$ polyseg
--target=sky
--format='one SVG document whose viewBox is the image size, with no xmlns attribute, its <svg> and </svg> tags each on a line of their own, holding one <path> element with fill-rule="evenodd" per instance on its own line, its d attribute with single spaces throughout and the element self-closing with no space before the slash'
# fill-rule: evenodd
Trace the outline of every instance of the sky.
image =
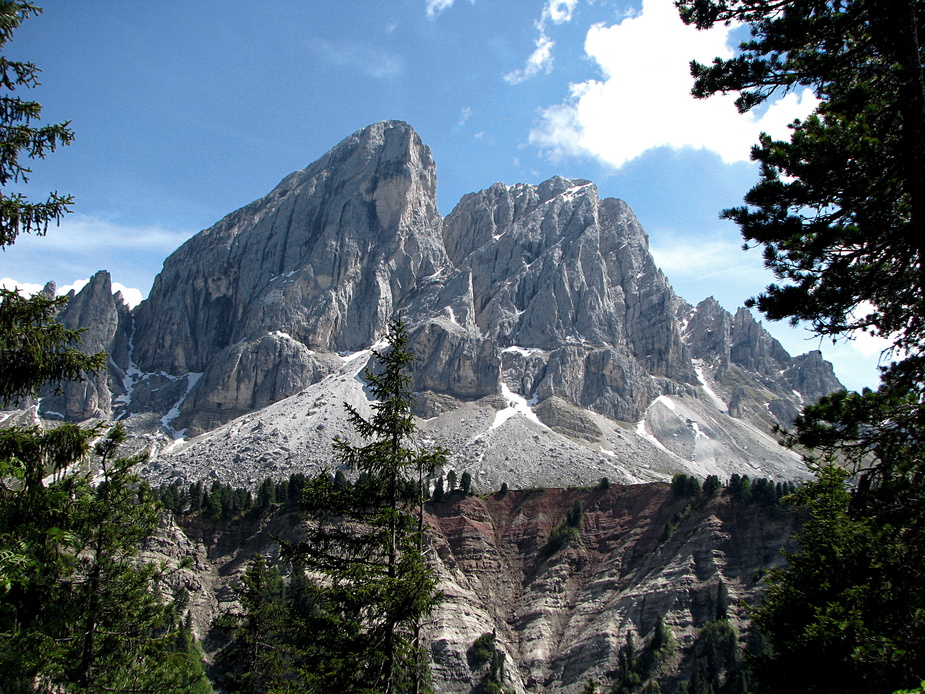
<svg viewBox="0 0 925 694">
<path fill-rule="evenodd" d="M 736 225 L 719 219 L 720 210 L 737 205 L 758 176 L 748 154 L 761 131 L 786 138 L 787 124 L 810 113 L 816 103 L 811 92 L 789 93 L 756 113 L 737 114 L 731 95 L 696 101 L 690 95 L 689 61 L 733 56 L 744 29 L 735 27 L 699 32 L 681 23 L 670 0 L 216 0 L 139 2 L 120 0 L 39 0 L 44 14 L 26 20 L 3 51 L 9 59 L 33 61 L 41 70 L 41 85 L 22 94 L 43 104 L 43 122 L 70 121 L 76 141 L 36 162 L 23 192 L 38 200 L 51 190 L 74 195 L 73 213 L 44 237 L 24 236 L 0 255 L 0 278 L 28 290 L 53 279 L 62 293 L 104 268 L 132 304 L 146 296 L 165 258 L 189 237 L 266 193 L 288 174 L 309 165 L 350 134 L 378 120 L 408 121 L 432 150 L 437 167 L 439 209 L 446 216 L 462 196 L 496 183 L 539 183 L 555 175 L 594 180 L 602 196 L 626 200 L 648 233 L 653 255 L 678 295 L 694 305 L 711 295 L 731 313 L 775 279 L 763 266 L 760 249 L 744 251 Z M 799 328 L 763 322 L 792 355 L 820 348 L 847 388 L 875 387 L 882 344 L 868 337 L 832 345 Z"/>
</svg>

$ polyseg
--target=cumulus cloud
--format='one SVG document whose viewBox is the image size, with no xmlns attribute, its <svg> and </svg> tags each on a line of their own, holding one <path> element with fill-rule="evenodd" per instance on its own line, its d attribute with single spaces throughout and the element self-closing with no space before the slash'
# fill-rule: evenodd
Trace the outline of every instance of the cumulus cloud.
<svg viewBox="0 0 925 694">
<path fill-rule="evenodd" d="M 653 148 L 705 148 L 718 154 L 726 162 L 748 161 L 750 150 L 761 130 L 781 139 L 787 135 L 787 124 L 810 113 L 817 103 L 810 91 L 790 92 L 759 113 L 739 114 L 733 104 L 735 95 L 719 95 L 700 101 L 691 97 L 690 59 L 709 62 L 716 56 L 728 58 L 734 55 L 731 33 L 735 27 L 719 27 L 703 32 L 683 24 L 671 0 L 644 0 L 641 12 L 609 27 L 601 24 L 591 27 L 586 35 L 585 52 L 598 65 L 603 78 L 572 84 L 565 102 L 542 110 L 539 124 L 531 131 L 530 142 L 555 157 L 567 155 L 592 155 L 617 168 Z"/>
<path fill-rule="evenodd" d="M 0 280 L 0 287 L 7 290 L 17 292 L 23 296 L 31 296 L 42 290 L 43 286 L 38 284 L 21 282 L 11 278 L 5 277 Z"/>
</svg>

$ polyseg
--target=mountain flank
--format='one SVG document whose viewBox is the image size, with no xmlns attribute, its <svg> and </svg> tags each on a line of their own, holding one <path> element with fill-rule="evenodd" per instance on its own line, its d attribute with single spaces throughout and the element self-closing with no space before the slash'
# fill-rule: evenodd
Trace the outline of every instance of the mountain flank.
<svg viewBox="0 0 925 694">
<path fill-rule="evenodd" d="M 784 561 L 780 551 L 800 519 L 771 502 L 744 499 L 729 489 L 692 496 L 676 494 L 667 484 L 652 483 L 640 485 L 561 489 L 537 488 L 479 497 L 456 494 L 426 508 L 430 552 L 445 597 L 427 625 L 436 689 L 443 692 L 470 692 L 484 679 L 486 667 L 472 659 L 473 644 L 485 634 L 493 634 L 495 647 L 504 655 L 503 684 L 518 692 L 580 692 L 588 678 L 607 683 L 618 669 L 621 648 L 631 636 L 642 651 L 659 623 L 667 628 L 675 649 L 659 667 L 658 678 L 664 685 L 689 680 L 698 639 L 720 612 L 742 638 L 748 625 L 743 605 L 755 601 L 765 570 Z M 199 516 L 166 520 L 157 536 L 150 540 L 146 556 L 168 562 L 171 587 L 188 595 L 194 630 L 211 654 L 221 646 L 221 634 L 212 629 L 214 617 L 237 604 L 232 588 L 255 553 L 277 557 L 275 537 L 300 540 L 300 519 L 290 507 L 280 506 L 267 515 L 250 514 L 230 523 L 211 522 Z M 582 511 L 577 533 L 556 548 L 550 548 L 550 535 L 578 503 Z"/>
<path fill-rule="evenodd" d="M 803 404 L 842 387 L 818 351 L 793 359 L 744 308 L 730 315 L 711 298 L 692 306 L 677 296 L 649 253 L 647 235 L 626 202 L 600 197 L 592 181 L 555 177 L 538 185 L 498 183 L 464 197 L 445 219 L 436 210 L 436 168 L 430 150 L 407 123 L 386 120 L 354 133 L 313 164 L 284 178 L 274 190 L 193 237 L 168 257 L 147 299 L 132 312 L 111 291 L 109 273 L 99 272 L 59 316 L 68 325 L 87 327 L 85 349 L 110 353 L 108 372 L 37 403 L 38 414 L 47 419 L 121 419 L 152 460 L 143 473 L 156 480 L 196 480 L 212 475 L 231 483 L 254 483 L 269 474 L 311 473 L 329 465 L 331 435 L 346 433 L 343 402 L 368 408 L 361 375 L 390 320 L 400 314 L 407 323 L 416 360 L 411 374 L 422 435 L 450 448 L 452 469 L 471 472 L 476 488 L 488 491 L 505 481 L 514 486 L 585 484 L 604 477 L 627 483 L 667 480 L 676 472 L 725 478 L 734 473 L 788 480 L 806 476 L 799 457 L 779 447 L 770 432 L 775 425 L 788 426 Z"/>
</svg>

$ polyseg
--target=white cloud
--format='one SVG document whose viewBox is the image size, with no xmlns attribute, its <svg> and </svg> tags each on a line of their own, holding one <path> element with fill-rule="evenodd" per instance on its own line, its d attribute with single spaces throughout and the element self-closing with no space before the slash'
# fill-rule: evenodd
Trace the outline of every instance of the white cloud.
<svg viewBox="0 0 925 694">
<path fill-rule="evenodd" d="M 114 222 L 106 218 L 77 214 L 65 216 L 60 227 L 50 227 L 46 236 L 21 235 L 15 244 L 0 256 L 0 273 L 8 278 L 0 281 L 5 287 L 14 284 L 27 289 L 30 294 L 40 290 L 45 279 L 54 279 L 58 286 L 58 293 L 63 294 L 73 287 L 78 291 L 92 274 L 101 269 L 109 270 L 114 278 L 113 292 L 122 290 L 126 302 L 132 306 L 140 302 L 153 279 L 150 269 L 159 265 L 167 254 L 172 252 L 192 235 L 191 231 L 176 231 L 153 225 L 131 225 Z"/>
<path fill-rule="evenodd" d="M 817 103 L 811 92 L 790 93 L 770 105 L 763 113 L 739 114 L 733 103 L 735 95 L 717 95 L 701 101 L 690 96 L 692 81 L 688 68 L 691 58 L 707 63 L 716 57 L 732 58 L 730 34 L 734 27 L 720 27 L 702 32 L 683 24 L 671 0 L 644 0 L 641 13 L 611 26 L 597 25 L 590 27 L 585 41 L 585 53 L 597 63 L 604 79 L 572 84 L 566 102 L 543 110 L 540 122 L 530 134 L 530 142 L 555 156 L 590 154 L 617 168 L 655 147 L 704 148 L 717 153 L 727 162 L 746 161 L 760 131 L 785 138 L 788 123 L 811 112 Z"/>
<path fill-rule="evenodd" d="M 695 235 L 686 235 L 662 229 L 658 234 L 653 234 L 653 241 L 650 249 L 657 266 L 664 272 L 681 296 L 695 304 L 710 295 L 714 296 L 725 309 L 733 312 L 749 297 L 774 280 L 771 272 L 764 268 L 762 257 L 758 251 L 742 252 L 740 239 L 733 234 L 702 232 Z"/>
<path fill-rule="evenodd" d="M 535 49 L 528 58 L 524 68 L 505 74 L 503 79 L 510 84 L 515 85 L 530 79 L 540 74 L 549 74 L 552 70 L 554 60 L 552 50 L 556 43 L 549 36 L 547 32 L 548 23 L 559 25 L 571 21 L 579 0 L 546 0 L 540 19 L 535 23 L 539 34 L 534 43 Z"/>
<path fill-rule="evenodd" d="M 191 236 L 189 231 L 175 231 L 152 225 L 133 226 L 114 222 L 104 218 L 78 214 L 73 214 L 65 217 L 60 226 L 50 227 L 46 236 L 40 237 L 24 235 L 17 239 L 16 247 L 35 246 L 40 249 L 86 253 L 99 249 L 113 250 L 118 249 L 149 251 L 170 253 Z"/>
<path fill-rule="evenodd" d="M 472 114 L 472 109 L 468 105 L 462 109 L 458 123 L 458 127 L 463 127 Z"/>
<path fill-rule="evenodd" d="M 445 10 L 450 8 L 454 4 L 454 0 L 427 0 L 426 12 L 429 17 L 433 17 Z"/>
<path fill-rule="evenodd" d="M 37 293 L 43 289 L 43 286 L 38 284 L 20 282 L 11 278 L 6 277 L 1 279 L 0 280 L 0 287 L 10 291 L 16 291 L 23 296 L 31 296 Z"/>
<path fill-rule="evenodd" d="M 535 49 L 528 59 L 525 68 L 507 73 L 503 79 L 510 84 L 518 84 L 532 78 L 541 73 L 547 74 L 552 71 L 553 61 L 552 50 L 555 44 L 544 32 L 535 40 Z"/>
<path fill-rule="evenodd" d="M 11 290 L 15 290 L 24 296 L 32 296 L 43 289 L 42 285 L 31 283 L 23 283 L 11 278 L 1 278 L 0 287 Z M 111 282 L 113 294 L 121 292 L 125 303 L 131 308 L 137 306 L 143 298 L 142 292 L 136 288 L 129 287 L 117 282 Z M 67 285 L 56 287 L 56 296 L 64 296 L 72 290 L 77 294 L 90 282 L 90 278 L 84 278 Z"/>
<path fill-rule="evenodd" d="M 541 21 L 544 26 L 546 19 L 556 24 L 560 24 L 571 21 L 576 7 L 579 0 L 548 0 L 544 8 Z"/>
</svg>

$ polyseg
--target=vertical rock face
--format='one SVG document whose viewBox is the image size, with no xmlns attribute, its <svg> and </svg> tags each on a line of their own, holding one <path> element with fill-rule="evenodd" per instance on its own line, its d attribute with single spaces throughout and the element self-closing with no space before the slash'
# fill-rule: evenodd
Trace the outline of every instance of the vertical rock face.
<svg viewBox="0 0 925 694">
<path fill-rule="evenodd" d="M 439 238 L 440 219 L 435 204 L 435 171 L 430 152 L 407 124 L 379 123 L 348 138 L 312 166 L 286 177 L 269 195 L 241 209 L 191 239 L 167 259 L 148 300 L 139 307 L 135 346 L 138 365 L 147 370 L 162 369 L 173 374 L 204 371 L 217 353 L 241 340 L 256 339 L 273 330 L 283 331 L 309 347 L 333 351 L 362 349 L 375 341 L 398 305 L 414 290 L 418 278 L 430 275 L 444 262 L 445 255 Z"/>
<path fill-rule="evenodd" d="M 451 262 L 471 273 L 475 321 L 481 333 L 494 339 L 502 346 L 546 351 L 542 365 L 529 364 L 530 372 L 515 373 L 517 360 L 509 360 L 504 373 L 530 390 L 521 394 L 543 398 L 557 395 L 603 414 L 623 420 L 637 420 L 658 391 L 651 375 L 694 383 L 695 377 L 673 310 L 676 298 L 648 252 L 648 238 L 629 208 L 621 200 L 600 200 L 595 186 L 588 181 L 556 177 L 537 186 L 497 184 L 482 192 L 466 196 L 444 221 L 443 237 Z"/>
<path fill-rule="evenodd" d="M 815 350 L 793 358 L 790 366 L 783 374 L 786 380 L 805 402 L 814 402 L 825 395 L 844 388 L 835 376 L 831 363 L 823 359 L 820 351 Z"/>
<path fill-rule="evenodd" d="M 374 344 L 399 306 L 413 294 L 420 278 L 429 276 L 446 262 L 439 234 L 440 220 L 435 201 L 436 174 L 430 151 L 407 124 L 384 121 L 352 135 L 314 164 L 285 178 L 269 195 L 243 208 L 193 238 L 168 258 L 147 300 L 139 308 L 134 357 L 142 371 L 163 371 L 176 376 L 189 372 L 206 372 L 191 403 L 208 401 L 213 409 L 227 409 L 229 417 L 265 402 L 259 395 L 238 393 L 232 385 L 254 382 L 254 375 L 246 371 L 258 363 L 264 369 L 287 368 L 288 376 L 269 375 L 262 378 L 277 383 L 273 397 L 280 398 L 298 391 L 325 369 L 317 364 L 305 369 L 286 367 L 284 355 L 305 359 L 304 349 L 282 350 L 279 359 L 240 359 L 240 345 L 261 342 L 271 332 L 283 333 L 307 350 L 354 351 Z M 211 384 L 217 389 L 206 395 L 201 391 Z M 262 350 L 255 345 L 243 351 Z"/>
<path fill-rule="evenodd" d="M 516 435 L 498 428 L 517 414 L 514 426 L 530 426 L 533 449 L 574 461 L 573 439 L 581 441 L 584 464 L 608 471 L 624 446 L 643 480 L 657 478 L 670 466 L 701 476 L 736 470 L 743 457 L 784 478 L 797 463 L 772 451 L 756 457 L 754 430 L 791 422 L 802 403 L 838 387 L 830 366 L 817 355 L 794 361 L 744 308 L 732 316 L 710 298 L 693 308 L 676 296 L 650 254 L 647 235 L 628 206 L 618 199 L 601 199 L 593 182 L 555 177 L 537 185 L 496 185 L 464 197 L 445 220 L 436 211 L 436 171 L 430 151 L 408 124 L 389 120 L 357 131 L 311 165 L 286 177 L 273 191 L 192 238 L 166 260 L 150 294 L 132 316 L 110 293 L 108 275 L 98 275 L 61 317 L 70 325 L 88 326 L 87 349 L 110 351 L 110 374 L 71 388 L 65 399 L 46 399 L 45 408 L 69 419 L 146 414 L 169 435 L 204 433 L 312 388 L 343 382 L 348 356 L 376 345 L 395 316 L 405 319 L 415 360 L 411 373 L 421 415 L 438 420 L 432 426 L 470 450 L 482 480 L 493 479 L 489 463 L 505 466 L 505 474 L 536 469 L 536 453 L 504 443 Z M 562 440 L 547 440 L 554 428 Z"/>
<path fill-rule="evenodd" d="M 113 296 L 110 273 L 100 270 L 79 292 L 72 296 L 58 319 L 66 328 L 84 328 L 79 350 L 91 354 L 103 351 L 109 355 L 107 368 L 97 373 L 87 374 L 84 380 L 65 384 L 61 395 L 48 393 L 43 397 L 40 411 L 47 416 L 63 418 L 70 421 L 80 421 L 96 418 L 105 419 L 113 415 L 113 400 L 126 393 L 123 383 L 128 361 L 128 336 L 131 329 L 132 317 L 120 295 Z M 46 285 L 44 293 L 54 295 L 54 286 Z"/>
<path fill-rule="evenodd" d="M 766 332 L 746 308 L 740 307 L 734 316 L 730 339 L 730 355 L 733 362 L 748 370 L 767 375 L 777 373 L 790 362 L 790 356 L 777 341 Z"/>
<path fill-rule="evenodd" d="M 713 297 L 709 297 L 698 304 L 691 315 L 682 315 L 681 319 L 686 321 L 686 334 L 692 357 L 699 359 L 716 360 L 722 368 L 727 368 L 731 360 L 731 337 L 733 321 L 729 313 L 724 310 Z M 690 313 L 688 306 L 685 312 Z"/>
</svg>

